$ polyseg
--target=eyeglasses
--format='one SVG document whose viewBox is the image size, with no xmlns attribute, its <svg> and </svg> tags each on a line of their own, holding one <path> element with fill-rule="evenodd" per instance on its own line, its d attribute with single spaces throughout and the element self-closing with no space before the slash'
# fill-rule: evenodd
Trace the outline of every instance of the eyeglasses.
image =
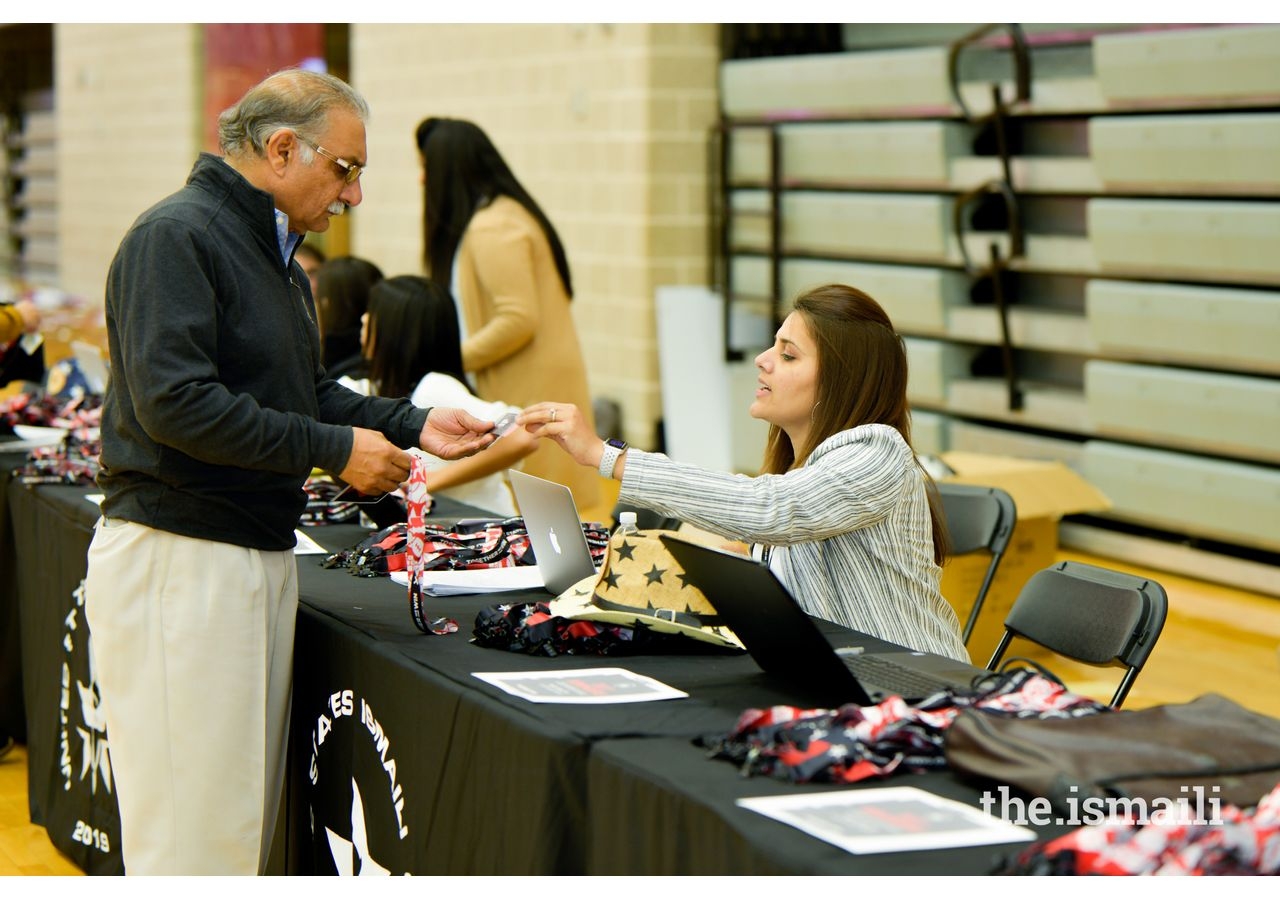
<svg viewBox="0 0 1280 900">
<path fill-rule="evenodd" d="M 334 155 L 328 151 L 304 137 L 297 135 L 299 139 L 320 155 L 337 165 L 344 173 L 344 180 L 346 184 L 351 184 L 361 177 L 364 168 Z"/>
</svg>

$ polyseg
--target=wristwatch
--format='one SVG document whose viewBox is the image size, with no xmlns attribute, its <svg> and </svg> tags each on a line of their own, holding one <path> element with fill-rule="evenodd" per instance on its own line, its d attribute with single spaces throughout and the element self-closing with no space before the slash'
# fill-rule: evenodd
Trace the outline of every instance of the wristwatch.
<svg viewBox="0 0 1280 900">
<path fill-rule="evenodd" d="M 621 454 L 627 450 L 628 446 L 626 442 L 615 438 L 611 438 L 604 441 L 603 450 L 599 465 L 599 473 L 606 478 L 612 478 L 614 466 Z"/>
</svg>

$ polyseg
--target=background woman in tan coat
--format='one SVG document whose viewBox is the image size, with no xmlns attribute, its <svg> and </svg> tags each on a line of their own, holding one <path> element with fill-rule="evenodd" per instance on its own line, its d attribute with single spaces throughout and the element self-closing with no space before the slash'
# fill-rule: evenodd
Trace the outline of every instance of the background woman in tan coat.
<svg viewBox="0 0 1280 900">
<path fill-rule="evenodd" d="M 0 306 L 0 347 L 20 338 L 24 333 L 35 333 L 38 329 L 41 317 L 38 308 L 32 301 L 23 299 L 12 305 L 8 304 Z"/>
<path fill-rule="evenodd" d="M 527 191 L 522 187 L 487 135 L 477 125 L 461 119 L 427 118 L 417 127 L 416 138 L 422 161 L 425 196 L 424 235 L 426 264 L 434 279 L 449 285 L 459 307 L 464 370 L 473 376 L 478 395 L 487 400 L 500 400 L 523 407 L 543 400 L 572 403 L 585 412 L 592 408 L 585 367 L 571 310 L 572 284 L 565 251 L 553 226 Z M 599 480 L 548 443 L 525 460 L 522 471 L 570 486 L 580 510 L 598 503 Z"/>
</svg>

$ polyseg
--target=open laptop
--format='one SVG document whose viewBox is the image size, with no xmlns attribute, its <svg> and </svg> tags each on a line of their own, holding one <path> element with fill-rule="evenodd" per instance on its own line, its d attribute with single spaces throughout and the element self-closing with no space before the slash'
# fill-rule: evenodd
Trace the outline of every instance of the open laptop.
<svg viewBox="0 0 1280 900">
<path fill-rule="evenodd" d="M 766 565 L 759 561 L 664 534 L 661 538 L 686 573 L 741 641 L 761 669 L 835 705 L 851 702 L 867 706 L 895 694 L 913 703 L 945 688 L 970 690 L 976 677 L 985 676 L 989 671 L 937 655 L 910 651 L 861 652 L 859 648 L 835 648 Z"/>
<path fill-rule="evenodd" d="M 550 593 L 558 595 L 587 576 L 595 575 L 596 571 L 572 494 L 567 486 L 512 469 L 508 473 L 519 511 L 524 520 L 532 548 L 546 587 Z"/>
</svg>

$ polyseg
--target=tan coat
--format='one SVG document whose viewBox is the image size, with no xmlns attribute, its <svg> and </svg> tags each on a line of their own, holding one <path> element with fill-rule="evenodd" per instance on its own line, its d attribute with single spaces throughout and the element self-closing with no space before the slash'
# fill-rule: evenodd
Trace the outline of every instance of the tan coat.
<svg viewBox="0 0 1280 900">
<path fill-rule="evenodd" d="M 0 346 L 8 344 L 20 337 L 25 331 L 26 323 L 15 305 L 0 305 Z"/>
<path fill-rule="evenodd" d="M 517 202 L 502 195 L 473 215 L 457 251 L 454 273 L 468 336 L 462 348 L 464 370 L 475 375 L 479 397 L 523 407 L 543 401 L 574 403 L 591 422 L 591 401 L 583 358 L 567 295 L 559 278 L 549 244 L 536 220 Z M 545 440 L 521 465 L 524 472 L 570 486 L 580 511 L 599 502 L 599 477 L 593 470 L 579 465 L 554 443 Z"/>
</svg>

